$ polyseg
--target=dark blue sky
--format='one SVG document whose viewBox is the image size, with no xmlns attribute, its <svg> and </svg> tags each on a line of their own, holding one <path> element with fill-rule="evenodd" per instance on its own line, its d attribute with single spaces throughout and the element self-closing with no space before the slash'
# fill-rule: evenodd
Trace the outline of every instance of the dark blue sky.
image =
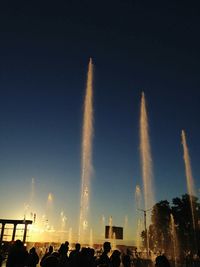
<svg viewBox="0 0 200 267">
<path fill-rule="evenodd" d="M 36 180 L 37 205 L 44 206 L 49 191 L 55 195 L 55 213 L 64 210 L 69 219 L 69 224 L 76 224 L 79 210 L 81 135 L 83 104 L 88 60 L 92 56 L 95 67 L 94 98 L 95 133 L 93 155 L 93 162 L 95 173 L 92 183 L 93 188 L 91 209 L 99 218 L 103 214 L 107 217 L 112 214 L 116 225 L 122 225 L 125 215 L 129 216 L 130 224 L 134 223 L 134 192 L 136 184 L 142 185 L 139 158 L 139 108 L 142 89 L 146 95 L 149 120 L 155 183 L 156 199 L 171 199 L 186 192 L 186 186 L 180 136 L 182 127 L 186 130 L 195 181 L 198 189 L 200 185 L 198 178 L 200 170 L 198 164 L 200 147 L 199 142 L 200 120 L 200 85 L 199 66 L 200 58 L 199 15 L 200 7 L 197 1 L 137 1 L 132 0 L 116 1 L 89 1 L 18 1 L 14 3 L 1 3 L 0 10 L 0 173 L 0 201 L 4 203 L 0 213 L 1 217 L 23 216 L 23 203 L 27 203 L 29 198 L 31 178 Z M 4 199 L 16 199 L 14 204 Z"/>
</svg>

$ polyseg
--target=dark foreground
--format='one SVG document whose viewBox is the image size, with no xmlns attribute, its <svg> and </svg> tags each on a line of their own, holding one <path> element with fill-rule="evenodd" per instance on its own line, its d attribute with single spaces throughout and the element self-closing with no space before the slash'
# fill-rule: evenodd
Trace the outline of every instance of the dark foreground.
<svg viewBox="0 0 200 267">
<path fill-rule="evenodd" d="M 52 245 L 47 248 L 35 247 L 34 246 L 29 249 L 19 240 L 18 240 L 6 248 L 2 246 L 0 250 L 0 267 L 72 267 L 155 267 L 200 267 L 200 257 L 189 258 L 183 259 L 181 262 L 179 261 L 168 260 L 165 255 L 160 255 L 151 259 L 147 259 L 141 258 L 139 254 L 136 253 L 129 249 L 126 249 L 126 251 L 115 250 L 111 251 L 111 247 L 110 242 L 105 242 L 100 250 L 94 250 L 93 248 L 85 247 L 81 247 L 80 243 L 75 244 L 75 248 L 69 251 L 69 244 L 67 241 L 58 248 L 54 248 Z"/>
</svg>

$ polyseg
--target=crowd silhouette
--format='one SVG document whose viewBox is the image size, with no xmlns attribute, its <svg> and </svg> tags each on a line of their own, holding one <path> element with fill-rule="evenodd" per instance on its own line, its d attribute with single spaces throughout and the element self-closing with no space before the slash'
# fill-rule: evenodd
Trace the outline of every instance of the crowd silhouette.
<svg viewBox="0 0 200 267">
<path fill-rule="evenodd" d="M 122 254 L 119 250 L 115 250 L 111 252 L 111 246 L 110 242 L 106 242 L 103 244 L 103 248 L 101 252 L 97 256 L 94 249 L 87 247 L 83 247 L 78 243 L 75 244 L 75 248 L 69 252 L 69 244 L 67 241 L 61 245 L 57 251 L 54 250 L 53 246 L 49 246 L 43 255 L 38 255 L 34 246 L 28 252 L 22 241 L 16 240 L 12 245 L 9 250 L 6 259 L 0 253 L 0 267 L 1 267 L 3 260 L 6 262 L 4 266 L 9 267 L 34 267 L 38 266 L 43 267 L 118 267 L 122 266 L 127 267 L 131 267 L 131 259 L 129 250 L 125 253 Z M 110 257 L 107 255 L 111 253 Z"/>
<path fill-rule="evenodd" d="M 39 253 L 39 256 L 34 246 L 28 251 L 25 245 L 20 240 L 16 240 L 9 249 L 9 250 L 5 258 L 3 254 L 4 253 L 0 253 L 0 267 L 1 267 L 3 262 L 5 267 L 155 267 L 175 267 L 174 263 L 170 262 L 164 254 L 161 254 L 156 257 L 154 262 L 149 259 L 140 257 L 140 255 L 136 249 L 133 256 L 133 252 L 129 248 L 125 251 L 120 251 L 116 249 L 111 252 L 111 246 L 110 242 L 104 242 L 103 247 L 98 253 L 92 248 L 87 247 L 83 247 L 78 243 L 75 244 L 75 248 L 69 252 L 69 242 L 66 242 L 60 245 L 59 249 L 54 249 L 54 247 L 50 245 L 46 250 L 44 254 Z M 177 266 L 196 267 L 196 266 L 200 267 L 200 265 L 193 264 L 191 265 L 189 261 L 185 261 L 185 263 L 181 265 L 175 265 Z"/>
</svg>

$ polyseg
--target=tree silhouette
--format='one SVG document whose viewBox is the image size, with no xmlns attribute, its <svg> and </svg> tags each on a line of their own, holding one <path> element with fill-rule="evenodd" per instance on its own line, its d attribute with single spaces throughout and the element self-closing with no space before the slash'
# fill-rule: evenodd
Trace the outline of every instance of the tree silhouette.
<svg viewBox="0 0 200 267">
<path fill-rule="evenodd" d="M 197 249 L 200 245 L 199 240 L 199 223 L 198 225 L 200 218 L 200 205 L 198 202 L 198 198 L 194 196 L 190 197 L 187 193 L 180 198 L 174 198 L 172 202 L 173 202 L 172 211 L 175 221 L 176 226 L 177 224 L 178 237 L 181 251 L 192 251 L 196 254 Z M 194 214 L 192 214 L 191 207 L 190 198 L 192 201 L 192 203 Z M 194 219 L 195 225 L 193 225 L 193 217 L 194 215 Z"/>
<path fill-rule="evenodd" d="M 197 249 L 200 248 L 200 204 L 197 197 L 185 194 L 180 197 L 177 197 L 172 200 L 172 205 L 166 200 L 161 201 L 155 204 L 153 207 L 151 215 L 151 224 L 148 230 L 149 242 L 149 246 L 151 250 L 158 251 L 163 251 L 167 254 L 173 255 L 173 251 L 175 239 L 176 237 L 176 249 L 179 249 L 178 255 L 183 256 L 189 252 L 193 253 L 197 253 Z M 191 199 L 192 203 L 194 214 L 192 214 L 191 207 Z M 144 241 L 145 236 L 143 232 L 142 237 Z M 194 218 L 195 225 L 194 226 L 193 219 Z M 172 224 L 172 217 L 173 219 L 173 227 Z"/>
<path fill-rule="evenodd" d="M 159 203 L 155 204 L 152 210 L 151 219 L 152 223 L 149 228 L 149 242 L 150 248 L 157 251 L 160 250 L 168 251 L 170 239 L 170 218 L 171 210 L 168 200 L 163 200 L 165 201 L 160 201 Z"/>
</svg>

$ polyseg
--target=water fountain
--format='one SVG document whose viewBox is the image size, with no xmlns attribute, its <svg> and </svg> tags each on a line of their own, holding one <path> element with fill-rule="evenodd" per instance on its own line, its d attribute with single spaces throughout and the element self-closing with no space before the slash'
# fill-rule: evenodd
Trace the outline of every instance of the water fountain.
<svg viewBox="0 0 200 267">
<path fill-rule="evenodd" d="M 141 209 L 141 202 L 142 198 L 140 186 L 138 185 L 136 185 L 135 192 L 135 197 L 136 209 Z"/>
<path fill-rule="evenodd" d="M 52 222 L 53 216 L 53 198 L 54 198 L 52 193 L 50 191 L 47 198 L 46 212 L 47 218 L 47 219 L 49 226 Z"/>
<path fill-rule="evenodd" d="M 108 237 L 111 241 L 113 237 L 113 226 L 112 228 L 113 225 L 112 220 L 112 216 L 110 216 L 109 219 L 109 230 Z"/>
<path fill-rule="evenodd" d="M 141 160 L 142 174 L 143 184 L 144 202 L 145 210 L 143 210 L 145 215 L 145 225 L 149 224 L 150 220 L 149 215 L 147 218 L 146 215 L 146 211 L 153 207 L 154 203 L 155 203 L 154 196 L 153 183 L 152 162 L 150 143 L 149 137 L 149 133 L 148 120 L 146 107 L 145 98 L 144 92 L 142 92 L 141 102 L 140 115 L 140 152 Z M 148 252 L 149 250 L 149 246 L 147 228 L 146 230 L 146 243 L 147 241 L 146 248 Z"/>
<path fill-rule="evenodd" d="M 137 223 L 136 238 L 136 245 L 138 253 L 140 250 L 141 252 L 142 244 L 141 236 L 142 228 L 142 222 L 141 218 L 139 218 L 137 219 Z"/>
<path fill-rule="evenodd" d="M 112 251 L 116 250 L 117 246 L 116 248 L 116 234 L 117 233 L 113 232 L 112 237 L 111 248 L 112 246 Z"/>
<path fill-rule="evenodd" d="M 173 215 L 171 213 L 170 215 L 170 229 L 172 240 L 173 246 L 173 250 L 174 266 L 176 267 L 177 265 L 178 255 L 179 257 L 178 253 L 179 255 L 178 250 L 178 241 L 177 237 L 176 228 Z"/>
<path fill-rule="evenodd" d="M 88 68 L 87 79 L 86 91 L 84 103 L 83 125 L 82 134 L 82 165 L 81 182 L 82 180 L 81 189 L 80 213 L 79 226 L 79 242 L 84 243 L 88 242 L 88 235 L 89 237 L 88 228 L 89 224 L 88 219 L 89 206 L 90 194 L 90 183 L 92 172 L 92 149 L 93 127 L 93 68 L 92 59 L 90 59 Z"/>
<path fill-rule="evenodd" d="M 142 221 L 140 216 L 141 215 L 137 213 L 136 220 L 137 220 L 136 237 L 136 246 L 138 250 L 139 251 L 140 251 L 142 246 L 141 239 L 142 225 Z M 135 206 L 137 211 L 140 211 L 142 206 L 141 205 L 142 198 L 140 186 L 138 185 L 136 185 L 135 192 L 135 201 L 136 205 Z"/>
<path fill-rule="evenodd" d="M 102 215 L 101 220 L 101 229 L 102 227 L 101 239 L 104 240 L 105 236 L 105 217 L 106 216 Z"/>
<path fill-rule="evenodd" d="M 94 230 L 90 229 L 90 239 L 89 244 L 90 248 L 92 248 L 94 244 L 93 239 L 93 231 Z"/>
<path fill-rule="evenodd" d="M 69 246 L 71 249 L 72 245 L 72 227 L 70 227 L 68 233 L 68 238 Z"/>
<path fill-rule="evenodd" d="M 125 242 L 128 238 L 128 234 L 127 236 L 128 230 L 128 216 L 126 215 L 124 219 L 124 240 Z"/>
<path fill-rule="evenodd" d="M 182 139 L 183 151 L 183 156 L 185 167 L 186 178 L 188 191 L 190 202 L 190 204 L 192 216 L 193 229 L 195 230 L 195 221 L 194 210 L 192 196 L 193 196 L 197 195 L 195 193 L 194 179 L 193 178 L 191 164 L 190 160 L 189 151 L 187 144 L 185 131 L 183 130 L 182 129 L 181 135 Z"/>
<path fill-rule="evenodd" d="M 141 100 L 140 119 L 140 153 L 141 159 L 142 175 L 143 183 L 144 197 L 144 201 L 145 209 L 153 208 L 151 207 L 155 204 L 154 196 L 153 183 L 152 162 L 151 151 L 149 137 L 149 133 L 148 120 L 146 107 L 145 98 L 144 92 L 143 91 Z"/>
</svg>

